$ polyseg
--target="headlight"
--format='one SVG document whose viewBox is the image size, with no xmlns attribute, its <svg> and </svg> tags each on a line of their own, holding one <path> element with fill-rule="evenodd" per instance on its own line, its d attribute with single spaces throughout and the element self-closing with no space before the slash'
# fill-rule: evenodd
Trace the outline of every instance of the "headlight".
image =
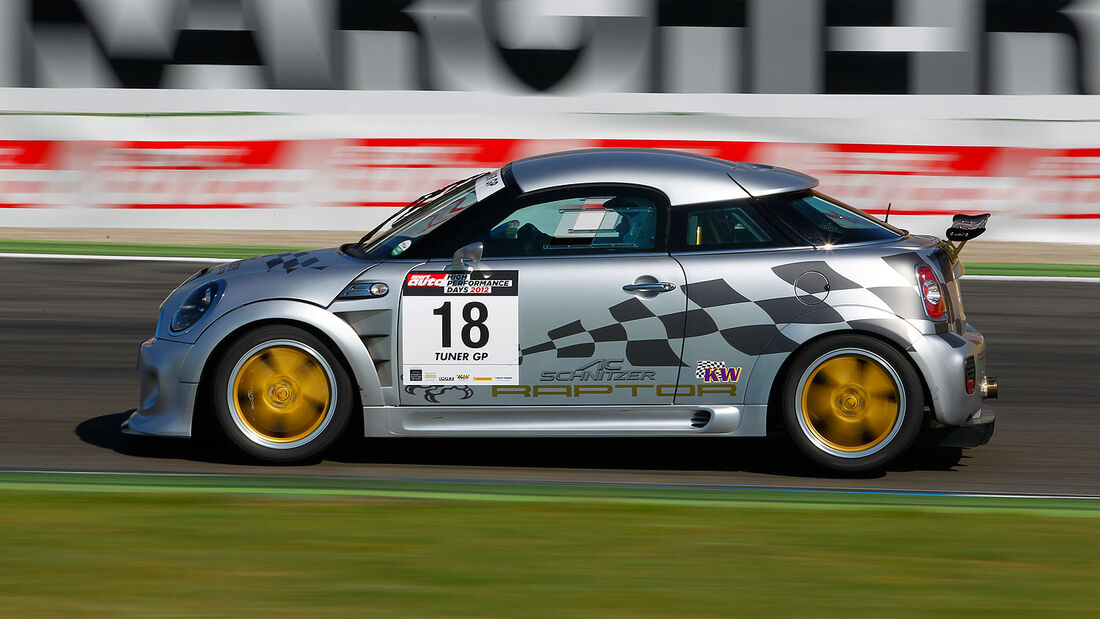
<svg viewBox="0 0 1100 619">
<path fill-rule="evenodd" d="M 216 281 L 201 286 L 190 294 L 176 311 L 170 325 L 172 332 L 179 332 L 188 329 L 204 316 L 213 306 L 223 290 L 222 282 Z"/>
</svg>

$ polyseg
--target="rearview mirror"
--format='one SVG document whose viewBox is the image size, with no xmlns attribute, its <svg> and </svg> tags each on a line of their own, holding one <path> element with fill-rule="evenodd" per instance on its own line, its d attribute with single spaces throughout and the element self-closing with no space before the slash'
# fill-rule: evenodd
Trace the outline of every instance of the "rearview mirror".
<svg viewBox="0 0 1100 619">
<path fill-rule="evenodd" d="M 460 248 L 454 253 L 451 265 L 447 270 L 451 272 L 468 272 L 474 270 L 474 264 L 480 262 L 483 254 L 484 248 L 483 243 L 479 241 Z"/>
</svg>

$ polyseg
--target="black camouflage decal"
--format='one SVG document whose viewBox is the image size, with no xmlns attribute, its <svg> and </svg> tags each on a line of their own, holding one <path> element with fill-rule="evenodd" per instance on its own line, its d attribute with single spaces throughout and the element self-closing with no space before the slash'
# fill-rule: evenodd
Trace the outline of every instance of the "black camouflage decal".
<svg viewBox="0 0 1100 619">
<path fill-rule="evenodd" d="M 752 325 L 725 329 L 719 332 L 730 346 L 747 355 L 755 356 L 771 352 L 782 352 L 793 351 L 798 344 L 781 334 L 779 328 L 774 325 Z"/>
<path fill-rule="evenodd" d="M 882 259 L 907 280 L 912 280 L 915 285 L 916 282 L 916 267 L 922 264 L 926 264 L 919 254 L 912 252 L 901 253 L 883 257 Z"/>
<path fill-rule="evenodd" d="M 937 332 L 937 336 L 947 342 L 953 348 L 961 348 L 967 344 L 967 340 L 957 334 L 950 332 L 941 333 Z"/>
<path fill-rule="evenodd" d="M 829 283 L 830 290 L 845 290 L 861 288 L 858 284 L 836 272 L 825 261 L 807 261 L 780 265 L 772 268 L 773 272 L 782 279 L 793 286 L 800 275 L 810 271 L 816 271 L 825 276 Z M 807 292 L 820 292 L 807 290 Z"/>
<path fill-rule="evenodd" d="M 420 396 L 429 402 L 439 404 L 439 398 L 448 395 L 458 395 L 458 400 L 463 400 L 471 398 L 474 392 L 470 387 L 459 385 L 432 385 L 428 386 L 418 385 L 405 386 L 405 392 L 414 396 Z"/>
<path fill-rule="evenodd" d="M 927 319 L 922 301 L 914 287 L 906 286 L 898 286 L 894 287 L 873 287 L 867 289 L 877 296 L 897 315 L 909 319 Z"/>
<path fill-rule="evenodd" d="M 775 324 L 803 323 L 816 324 L 823 324 L 843 322 L 843 318 L 834 309 L 823 303 L 817 305 L 809 306 L 794 297 L 782 297 L 755 302 L 771 317 Z"/>
<path fill-rule="evenodd" d="M 931 256 L 937 263 L 945 283 L 949 283 L 955 281 L 954 270 L 950 258 L 944 250 L 938 250 Z"/>
<path fill-rule="evenodd" d="M 715 279 L 681 286 L 681 289 L 691 301 L 701 308 L 706 308 L 748 302 L 749 299 L 737 292 L 724 279 Z"/>
<path fill-rule="evenodd" d="M 557 358 L 589 358 L 593 356 L 595 351 L 595 343 L 589 342 L 562 347 L 557 349 Z"/>
<path fill-rule="evenodd" d="M 585 330 L 580 321 L 578 320 L 573 322 L 551 330 L 548 333 L 549 338 L 553 340 L 559 339 L 584 332 Z"/>
<path fill-rule="evenodd" d="M 849 320 L 848 323 L 853 329 L 870 333 L 885 337 L 905 346 L 909 346 L 912 342 L 909 336 L 906 332 L 903 324 L 899 324 L 898 320 L 874 318 L 868 319 Z"/>
<path fill-rule="evenodd" d="M 672 349 L 667 340 L 655 340 L 628 341 L 626 345 L 626 355 L 628 363 L 637 367 L 671 367 L 686 366 L 680 362 L 680 355 Z"/>
</svg>

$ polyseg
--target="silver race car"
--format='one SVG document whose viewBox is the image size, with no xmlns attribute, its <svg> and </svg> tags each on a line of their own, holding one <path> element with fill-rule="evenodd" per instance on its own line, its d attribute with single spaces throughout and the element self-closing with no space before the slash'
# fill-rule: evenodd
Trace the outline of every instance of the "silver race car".
<svg viewBox="0 0 1100 619">
<path fill-rule="evenodd" d="M 579 436 L 761 436 L 782 428 L 807 457 L 825 467 L 851 471 L 881 467 L 907 450 L 923 432 L 941 443 L 965 448 L 986 443 L 995 421 L 984 400 L 996 397 L 997 382 L 986 374 L 984 337 L 966 323 L 959 292 L 959 248 L 984 230 L 986 216 L 957 216 L 946 240 L 909 234 L 814 191 L 816 179 L 791 170 L 668 151 L 614 149 L 570 152 L 524 159 L 440 189 L 413 202 L 355 243 L 338 248 L 258 257 L 203 269 L 179 286 L 162 305 L 154 337 L 140 346 L 141 405 L 122 428 L 130 434 L 190 437 L 196 416 L 212 415 L 233 444 L 263 461 L 288 462 L 317 457 L 361 413 L 366 436 L 574 437 Z"/>
</svg>

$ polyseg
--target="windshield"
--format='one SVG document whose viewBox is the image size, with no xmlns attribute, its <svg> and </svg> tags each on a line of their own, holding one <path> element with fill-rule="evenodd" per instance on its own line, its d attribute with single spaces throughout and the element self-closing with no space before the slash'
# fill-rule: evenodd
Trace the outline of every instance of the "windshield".
<svg viewBox="0 0 1100 619">
<path fill-rule="evenodd" d="M 504 186 L 499 169 L 461 181 L 437 191 L 437 195 L 418 199 L 397 213 L 361 240 L 360 246 L 364 252 L 378 258 L 399 257 L 420 239 L 472 205 L 494 193 Z"/>
</svg>

